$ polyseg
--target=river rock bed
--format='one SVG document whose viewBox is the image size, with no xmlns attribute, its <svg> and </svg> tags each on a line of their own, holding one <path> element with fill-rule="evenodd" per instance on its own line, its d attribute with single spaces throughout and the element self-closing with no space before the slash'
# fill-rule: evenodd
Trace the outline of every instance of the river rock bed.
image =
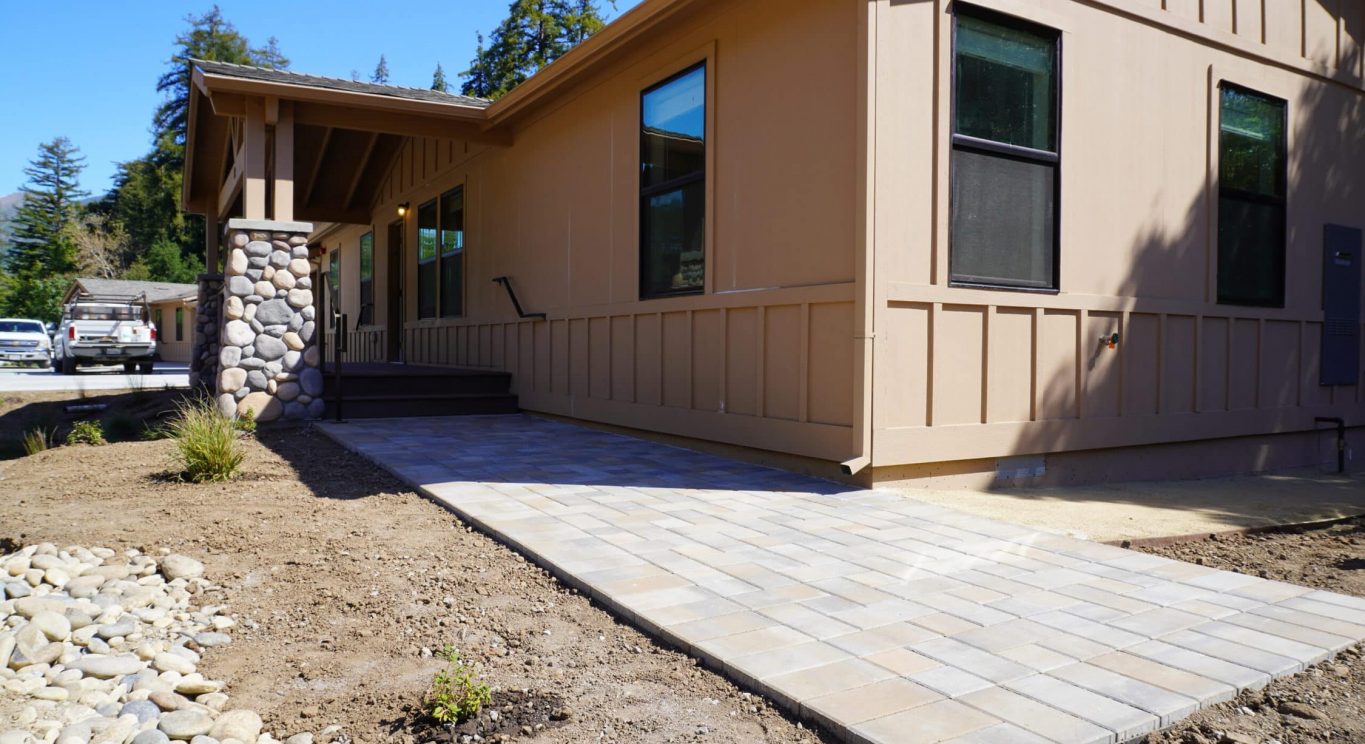
<svg viewBox="0 0 1365 744">
<path fill-rule="evenodd" d="M 176 740 L 197 744 L 266 744 L 276 739 L 262 730 L 262 718 L 252 710 L 232 709 L 222 681 L 205 678 L 197 669 L 204 649 L 228 645 L 232 639 L 226 632 L 237 624 L 224 605 L 211 603 L 216 587 L 204 577 L 204 566 L 196 559 L 166 551 L 154 557 L 131 548 L 121 553 L 105 548 L 59 547 L 43 542 L 0 557 L 0 744 L 167 744 Z M 287 744 L 314 744 L 313 732 L 291 735 Z M 330 740 L 340 732 L 328 729 L 318 740 Z"/>
</svg>

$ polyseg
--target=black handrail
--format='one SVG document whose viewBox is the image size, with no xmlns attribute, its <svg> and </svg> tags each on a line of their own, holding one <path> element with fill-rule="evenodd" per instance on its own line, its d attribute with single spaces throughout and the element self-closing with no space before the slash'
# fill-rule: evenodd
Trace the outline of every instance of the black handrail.
<svg viewBox="0 0 1365 744">
<path fill-rule="evenodd" d="M 333 332 L 333 370 L 335 378 L 335 420 L 341 423 L 343 419 L 344 382 L 343 371 L 343 356 L 347 350 L 347 340 L 346 336 L 347 316 L 339 311 L 339 307 L 335 295 L 336 291 L 331 282 L 330 276 L 322 276 L 324 290 L 322 294 L 324 304 L 322 318 L 330 318 Z M 330 317 L 327 312 L 327 307 L 330 303 L 331 309 Z"/>
<path fill-rule="evenodd" d="M 506 291 L 520 319 L 546 319 L 546 313 L 528 313 L 524 311 L 511 284 L 510 277 L 504 276 L 493 278 L 494 282 L 502 285 Z"/>
</svg>

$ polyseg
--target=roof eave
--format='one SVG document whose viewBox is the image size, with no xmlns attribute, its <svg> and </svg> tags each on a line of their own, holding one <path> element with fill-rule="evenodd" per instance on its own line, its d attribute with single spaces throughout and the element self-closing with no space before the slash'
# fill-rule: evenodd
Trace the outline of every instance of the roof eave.
<svg viewBox="0 0 1365 744">
<path fill-rule="evenodd" d="M 355 91 L 346 91 L 320 87 L 234 77 L 209 72 L 196 68 L 195 73 L 196 82 L 202 82 L 202 89 L 215 105 L 215 112 L 221 115 L 237 113 L 231 110 L 232 103 L 224 100 L 221 108 L 214 99 L 218 94 L 262 96 L 272 96 L 287 100 L 346 105 L 383 111 L 420 114 L 480 123 L 487 120 L 487 107 L 408 99 Z"/>
</svg>

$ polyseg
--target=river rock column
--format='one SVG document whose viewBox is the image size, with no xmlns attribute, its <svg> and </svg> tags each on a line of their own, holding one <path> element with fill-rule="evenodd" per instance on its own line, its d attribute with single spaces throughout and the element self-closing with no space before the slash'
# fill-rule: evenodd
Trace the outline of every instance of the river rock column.
<svg viewBox="0 0 1365 744">
<path fill-rule="evenodd" d="M 257 420 L 320 418 L 324 408 L 313 291 L 310 273 L 308 238 L 313 226 L 303 223 L 237 219 L 228 222 L 227 255 L 217 385 L 218 406 L 225 415 L 243 416 L 250 410 Z"/>
<path fill-rule="evenodd" d="M 212 389 L 218 379 L 219 342 L 224 278 L 221 273 L 205 273 L 198 276 L 198 291 L 195 316 L 194 347 L 190 361 L 190 386 L 196 389 Z"/>
</svg>

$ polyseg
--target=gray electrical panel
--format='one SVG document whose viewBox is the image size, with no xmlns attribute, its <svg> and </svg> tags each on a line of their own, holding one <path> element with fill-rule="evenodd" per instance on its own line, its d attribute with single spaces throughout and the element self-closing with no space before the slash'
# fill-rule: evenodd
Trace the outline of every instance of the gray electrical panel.
<svg viewBox="0 0 1365 744">
<path fill-rule="evenodd" d="M 1324 238 L 1323 271 L 1323 317 L 1320 385 L 1355 385 L 1360 382 L 1361 270 L 1362 229 L 1326 224 Z"/>
</svg>

